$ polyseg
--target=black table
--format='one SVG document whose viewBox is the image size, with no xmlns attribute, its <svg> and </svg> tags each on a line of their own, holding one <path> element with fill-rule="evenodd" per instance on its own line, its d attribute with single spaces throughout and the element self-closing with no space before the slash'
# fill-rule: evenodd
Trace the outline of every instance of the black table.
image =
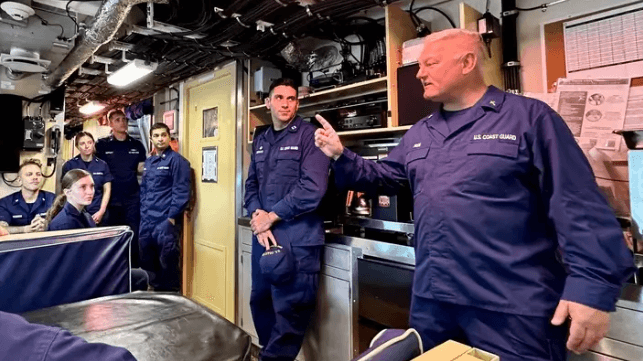
<svg viewBox="0 0 643 361">
<path fill-rule="evenodd" d="M 185 297 L 175 294 L 147 292 L 135 292 L 122 295 L 104 297 L 86 301 L 56 306 L 22 314 L 29 322 L 62 327 L 90 342 L 100 342 L 126 348 L 140 361 L 168 361 L 185 360 L 198 361 L 202 360 L 217 361 L 250 361 L 251 338 L 247 333 L 217 314 Z"/>
</svg>

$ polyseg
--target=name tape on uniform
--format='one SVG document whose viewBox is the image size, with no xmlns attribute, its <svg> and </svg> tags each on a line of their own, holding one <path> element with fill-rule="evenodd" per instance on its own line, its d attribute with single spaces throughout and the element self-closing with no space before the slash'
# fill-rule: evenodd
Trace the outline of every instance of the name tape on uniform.
<svg viewBox="0 0 643 361">
<path fill-rule="evenodd" d="M 517 138 L 516 135 L 510 134 L 478 134 L 473 136 L 473 140 L 488 140 L 499 139 L 514 140 L 514 142 Z"/>
</svg>

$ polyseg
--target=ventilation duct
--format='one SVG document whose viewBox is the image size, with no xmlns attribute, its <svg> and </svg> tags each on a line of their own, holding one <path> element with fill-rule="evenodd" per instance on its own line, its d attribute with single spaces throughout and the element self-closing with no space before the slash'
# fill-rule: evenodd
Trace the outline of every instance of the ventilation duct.
<svg viewBox="0 0 643 361">
<path fill-rule="evenodd" d="M 112 40 L 115 34 L 122 24 L 132 7 L 140 3 L 149 2 L 146 0 L 105 0 L 100 6 L 90 27 L 86 30 L 81 32 L 74 47 L 60 64 L 46 80 L 46 84 L 52 88 L 57 88 L 67 79 L 103 45 Z M 150 0 L 154 3 L 167 4 L 170 0 Z"/>
</svg>

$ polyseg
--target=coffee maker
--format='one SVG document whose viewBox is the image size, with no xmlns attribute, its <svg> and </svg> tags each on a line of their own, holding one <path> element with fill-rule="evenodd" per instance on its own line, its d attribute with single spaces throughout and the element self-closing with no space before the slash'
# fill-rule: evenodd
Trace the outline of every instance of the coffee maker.
<svg viewBox="0 0 643 361">
<path fill-rule="evenodd" d="M 388 195 L 385 191 L 373 193 L 365 193 L 352 190 L 345 190 L 346 195 L 345 210 L 346 217 L 355 217 L 392 222 L 399 222 L 412 223 L 413 219 L 412 212 L 413 202 L 410 187 L 407 185 L 398 190 L 395 195 Z M 399 142 L 400 138 L 387 138 L 385 139 L 370 139 L 358 141 L 353 144 L 346 145 L 347 147 L 364 158 L 376 161 L 385 157 Z"/>
</svg>

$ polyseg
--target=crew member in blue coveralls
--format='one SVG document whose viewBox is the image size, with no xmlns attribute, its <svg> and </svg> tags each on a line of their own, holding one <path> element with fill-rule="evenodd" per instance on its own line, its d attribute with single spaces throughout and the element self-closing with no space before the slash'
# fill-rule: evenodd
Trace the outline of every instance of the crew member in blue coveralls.
<svg viewBox="0 0 643 361">
<path fill-rule="evenodd" d="M 81 169 L 72 169 L 63 177 L 61 182 L 62 192 L 56 199 L 47 214 L 46 219 L 49 231 L 60 230 L 90 228 L 97 227 L 90 213 L 85 208 L 91 204 L 94 196 L 94 182 L 90 173 Z"/>
<path fill-rule="evenodd" d="M 77 134 L 75 138 L 75 144 L 80 153 L 79 155 L 67 161 L 63 166 L 62 174 L 63 176 L 72 169 L 82 169 L 88 171 L 92 176 L 94 183 L 95 191 L 92 203 L 86 207 L 86 211 L 90 213 L 96 225 L 103 224 L 108 224 L 107 206 L 109 202 L 111 191 L 111 183 L 113 178 L 106 162 L 94 156 L 95 148 L 95 143 L 93 135 L 88 132 L 82 131 Z"/>
<path fill-rule="evenodd" d="M 132 256 L 132 268 L 138 267 L 140 258 L 138 254 L 139 248 L 138 239 L 140 220 L 140 196 L 137 175 L 142 172 L 143 164 L 146 158 L 146 152 L 142 143 L 128 135 L 128 122 L 124 113 L 120 110 L 113 110 L 108 115 L 109 124 L 112 129 L 112 134 L 97 141 L 96 146 L 96 156 L 107 163 L 113 178 L 108 212 L 110 216 L 109 225 L 127 225 L 135 232 L 131 242 Z"/>
<path fill-rule="evenodd" d="M 260 360 L 265 361 L 287 361 L 294 360 L 301 346 L 304 334 L 315 307 L 321 248 L 324 242 L 323 219 L 316 211 L 327 188 L 329 159 L 314 146 L 314 126 L 296 115 L 299 103 L 297 89 L 293 81 L 289 79 L 278 79 L 271 84 L 266 104 L 271 113 L 273 126 L 254 138 L 252 154 L 246 186 L 245 207 L 252 217 L 251 224 L 254 233 L 252 255 L 252 286 L 250 305 L 254 322 L 262 349 Z M 262 273 L 258 264 L 263 252 L 271 246 L 277 244 L 292 252 L 295 268 L 295 275 L 288 283 L 271 284 Z"/>
<path fill-rule="evenodd" d="M 0 199 L 0 226 L 6 229 L 10 234 L 35 232 L 44 231 L 46 227 L 45 218 L 46 213 L 53 203 L 55 196 L 53 193 L 41 190 L 43 183 L 43 178 L 40 161 L 36 159 L 28 159 L 21 164 L 19 171 L 19 177 L 21 184 L 21 190 Z"/>
<path fill-rule="evenodd" d="M 589 164 L 561 117 L 542 102 L 506 93 L 484 83 L 482 71 L 484 49 L 478 33 L 457 29 L 435 32 L 426 38 L 417 76 L 423 84 L 425 98 L 442 103 L 442 107 L 413 126 L 388 156 L 377 163 L 365 160 L 343 147 L 336 133 L 326 121 L 318 117 L 324 128 L 316 133 L 315 143 L 333 160 L 338 186 L 369 192 L 379 187 L 394 193 L 401 182 L 409 182 L 414 195 L 416 269 L 414 276 L 410 325 L 418 330 L 427 349 L 450 339 L 462 339 L 472 345 L 496 354 L 504 361 L 533 360 L 566 360 L 565 343 L 572 352 L 581 353 L 597 343 L 609 331 L 609 312 L 614 310 L 623 283 L 633 272 L 633 259 L 625 244 L 619 224 L 598 188 Z"/>
<path fill-rule="evenodd" d="M 141 220 L 139 240 L 140 244 L 141 266 L 150 275 L 150 285 L 157 291 L 180 291 L 180 249 L 179 238 L 183 212 L 188 204 L 190 193 L 190 163 L 182 156 L 170 148 L 170 131 L 167 125 L 160 123 L 154 123 L 150 130 L 150 135 L 156 154 L 148 158 L 145 162 L 141 188 Z"/>
<path fill-rule="evenodd" d="M 31 360 L 54 361 L 86 361 L 90 360 L 113 361 L 136 361 L 135 357 L 126 349 L 101 343 L 89 343 L 77 336 L 73 335 L 67 331 L 60 328 L 47 326 L 28 322 L 21 316 L 0 311 L 0 345 L 0 360 Z"/>
</svg>

